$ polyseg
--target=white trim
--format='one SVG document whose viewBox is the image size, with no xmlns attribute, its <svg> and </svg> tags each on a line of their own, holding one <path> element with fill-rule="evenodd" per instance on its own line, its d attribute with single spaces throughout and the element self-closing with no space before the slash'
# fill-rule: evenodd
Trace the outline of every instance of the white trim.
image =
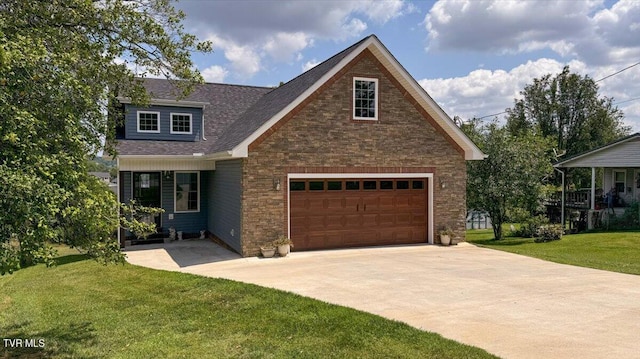
<svg viewBox="0 0 640 359">
<path fill-rule="evenodd" d="M 373 121 L 377 121 L 379 112 L 379 82 L 377 78 L 358 77 L 354 76 L 352 82 L 352 119 L 356 120 Z M 355 107 L 356 99 L 355 95 L 356 93 L 356 89 L 355 87 L 356 81 L 360 81 L 373 82 L 374 84 L 375 108 L 374 117 L 366 117 L 356 116 L 356 105 Z"/>
<path fill-rule="evenodd" d="M 434 244 L 433 217 L 433 173 L 289 173 L 287 176 L 287 234 L 290 238 L 291 227 L 290 212 L 290 192 L 289 184 L 292 179 L 339 179 L 352 178 L 356 179 L 365 178 L 423 178 L 427 179 L 428 186 L 427 188 L 428 194 L 427 212 L 428 210 L 427 227 L 427 238 L 428 244 Z"/>
<path fill-rule="evenodd" d="M 615 167 L 612 171 L 612 184 L 615 189 L 616 185 L 616 173 L 623 173 L 624 175 L 624 187 L 622 192 L 618 192 L 618 193 L 622 193 L 626 195 L 627 193 L 626 189 L 627 185 L 627 170 L 625 169 L 615 169 Z"/>
<path fill-rule="evenodd" d="M 191 113 L 187 113 L 171 112 L 170 115 L 170 134 L 192 134 L 193 132 L 193 117 Z M 174 131 L 173 128 L 173 121 L 174 121 L 173 117 L 174 115 L 179 116 L 188 116 L 189 118 L 189 130 L 188 132 L 178 131 Z"/>
<path fill-rule="evenodd" d="M 233 157 L 248 157 L 248 146 L 317 90 L 340 71 L 350 62 L 367 48 L 371 46 L 379 52 L 392 66 L 407 84 L 412 91 L 429 106 L 433 109 L 437 115 L 435 119 L 445 132 L 452 136 L 453 140 L 463 148 L 465 160 L 482 160 L 487 156 L 455 125 L 451 119 L 435 102 L 408 72 L 404 69 L 375 36 L 370 36 L 356 48 L 297 98 L 261 126 L 255 131 L 236 146 L 232 150 Z"/>
<path fill-rule="evenodd" d="M 151 98 L 149 101 L 149 105 L 166 106 L 180 107 L 199 108 L 203 108 L 207 105 L 209 105 L 209 102 L 190 101 L 176 100 L 165 99 Z M 118 101 L 123 104 L 132 104 L 131 98 L 125 97 L 117 97 Z"/>
<path fill-rule="evenodd" d="M 174 213 L 196 213 L 200 212 L 201 190 L 201 186 L 200 171 L 174 171 L 173 191 L 174 207 Z M 197 210 L 178 211 L 176 206 L 177 202 L 177 188 L 176 190 L 177 182 L 177 173 L 197 173 Z"/>
<path fill-rule="evenodd" d="M 161 130 L 160 123 L 160 112 L 156 111 L 142 111 L 138 110 L 136 113 L 137 131 L 139 133 L 161 133 L 160 128 Z M 141 130 L 140 127 L 140 114 L 154 114 L 158 117 L 156 119 L 157 121 L 157 130 Z"/>
</svg>

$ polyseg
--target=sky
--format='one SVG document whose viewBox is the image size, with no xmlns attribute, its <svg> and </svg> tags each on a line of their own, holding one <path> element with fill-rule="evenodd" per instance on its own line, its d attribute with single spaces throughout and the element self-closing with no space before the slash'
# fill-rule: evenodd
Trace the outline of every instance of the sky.
<svg viewBox="0 0 640 359">
<path fill-rule="evenodd" d="M 631 66 L 620 73 L 597 82 L 602 96 L 610 97 L 625 114 L 624 122 L 635 132 L 640 132 L 640 0 L 572 0 L 564 1 L 452 0 L 425 1 L 377 0 L 346 1 L 312 0 L 293 1 L 241 0 L 182 0 L 175 5 L 186 13 L 185 30 L 213 44 L 214 53 L 192 55 L 193 60 L 207 82 L 265 86 L 276 86 L 281 82 L 286 82 L 370 34 L 375 34 L 405 68 L 450 117 L 472 118 L 503 119 L 505 109 L 511 107 L 526 85 L 545 74 L 558 74 L 567 64 L 571 71 L 599 80 Z"/>
</svg>

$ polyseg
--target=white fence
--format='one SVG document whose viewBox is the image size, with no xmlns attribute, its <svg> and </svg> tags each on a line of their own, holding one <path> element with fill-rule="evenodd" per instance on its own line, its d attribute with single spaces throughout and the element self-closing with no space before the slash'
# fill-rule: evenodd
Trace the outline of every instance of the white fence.
<svg viewBox="0 0 640 359">
<path fill-rule="evenodd" d="M 491 219 L 487 212 L 478 211 L 474 210 L 468 211 L 466 222 L 466 229 L 487 229 L 492 227 Z"/>
</svg>

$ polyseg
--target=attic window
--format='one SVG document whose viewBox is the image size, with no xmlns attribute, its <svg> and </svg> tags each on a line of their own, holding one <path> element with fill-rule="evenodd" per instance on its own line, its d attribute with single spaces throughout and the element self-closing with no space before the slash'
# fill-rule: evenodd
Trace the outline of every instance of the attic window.
<svg viewBox="0 0 640 359">
<path fill-rule="evenodd" d="M 138 111 L 137 114 L 138 118 L 137 125 L 137 132 L 156 133 L 160 133 L 159 116 L 159 112 L 152 112 Z"/>
<path fill-rule="evenodd" d="M 171 113 L 171 127 L 170 134 L 192 134 L 192 115 L 188 113 Z"/>
<path fill-rule="evenodd" d="M 378 120 L 378 79 L 372 78 L 367 78 L 353 77 L 353 119 L 358 120 Z"/>
</svg>

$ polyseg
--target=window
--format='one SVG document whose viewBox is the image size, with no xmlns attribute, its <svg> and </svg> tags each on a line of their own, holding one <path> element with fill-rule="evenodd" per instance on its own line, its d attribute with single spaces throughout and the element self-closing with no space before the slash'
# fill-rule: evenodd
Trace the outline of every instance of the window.
<svg viewBox="0 0 640 359">
<path fill-rule="evenodd" d="M 137 127 L 137 131 L 140 132 L 156 133 L 160 133 L 159 112 L 150 112 L 138 111 L 137 114 L 138 118 Z"/>
<path fill-rule="evenodd" d="M 360 188 L 360 182 L 358 181 L 346 181 L 345 184 L 346 190 L 359 190 Z"/>
<path fill-rule="evenodd" d="M 422 180 L 413 180 L 412 183 L 412 189 L 424 189 L 424 181 Z"/>
<path fill-rule="evenodd" d="M 171 127 L 170 134 L 192 134 L 192 115 L 187 113 L 171 113 Z"/>
<path fill-rule="evenodd" d="M 409 181 L 407 180 L 398 180 L 396 183 L 396 189 L 400 189 L 398 190 L 404 189 L 408 189 L 409 187 Z"/>
<path fill-rule="evenodd" d="M 305 182 L 297 181 L 291 181 L 290 183 L 290 187 L 289 187 L 291 191 L 304 191 L 305 189 Z"/>
<path fill-rule="evenodd" d="M 375 180 L 368 181 L 366 180 L 364 181 L 363 182 L 363 189 L 366 190 L 373 190 L 377 189 L 377 184 Z"/>
<path fill-rule="evenodd" d="M 199 172 L 175 172 L 175 212 L 199 212 Z"/>
<path fill-rule="evenodd" d="M 626 182 L 625 179 L 626 175 L 626 171 L 614 171 L 614 185 L 617 193 L 625 193 Z"/>
<path fill-rule="evenodd" d="M 309 190 L 312 191 L 320 191 L 324 190 L 324 182 L 322 181 L 313 181 L 309 182 Z"/>
<path fill-rule="evenodd" d="M 353 82 L 353 118 L 357 120 L 378 120 L 378 80 L 376 79 L 354 77 Z"/>
<path fill-rule="evenodd" d="M 340 181 L 328 181 L 327 184 L 327 189 L 330 190 L 342 190 L 342 182 Z"/>
</svg>

